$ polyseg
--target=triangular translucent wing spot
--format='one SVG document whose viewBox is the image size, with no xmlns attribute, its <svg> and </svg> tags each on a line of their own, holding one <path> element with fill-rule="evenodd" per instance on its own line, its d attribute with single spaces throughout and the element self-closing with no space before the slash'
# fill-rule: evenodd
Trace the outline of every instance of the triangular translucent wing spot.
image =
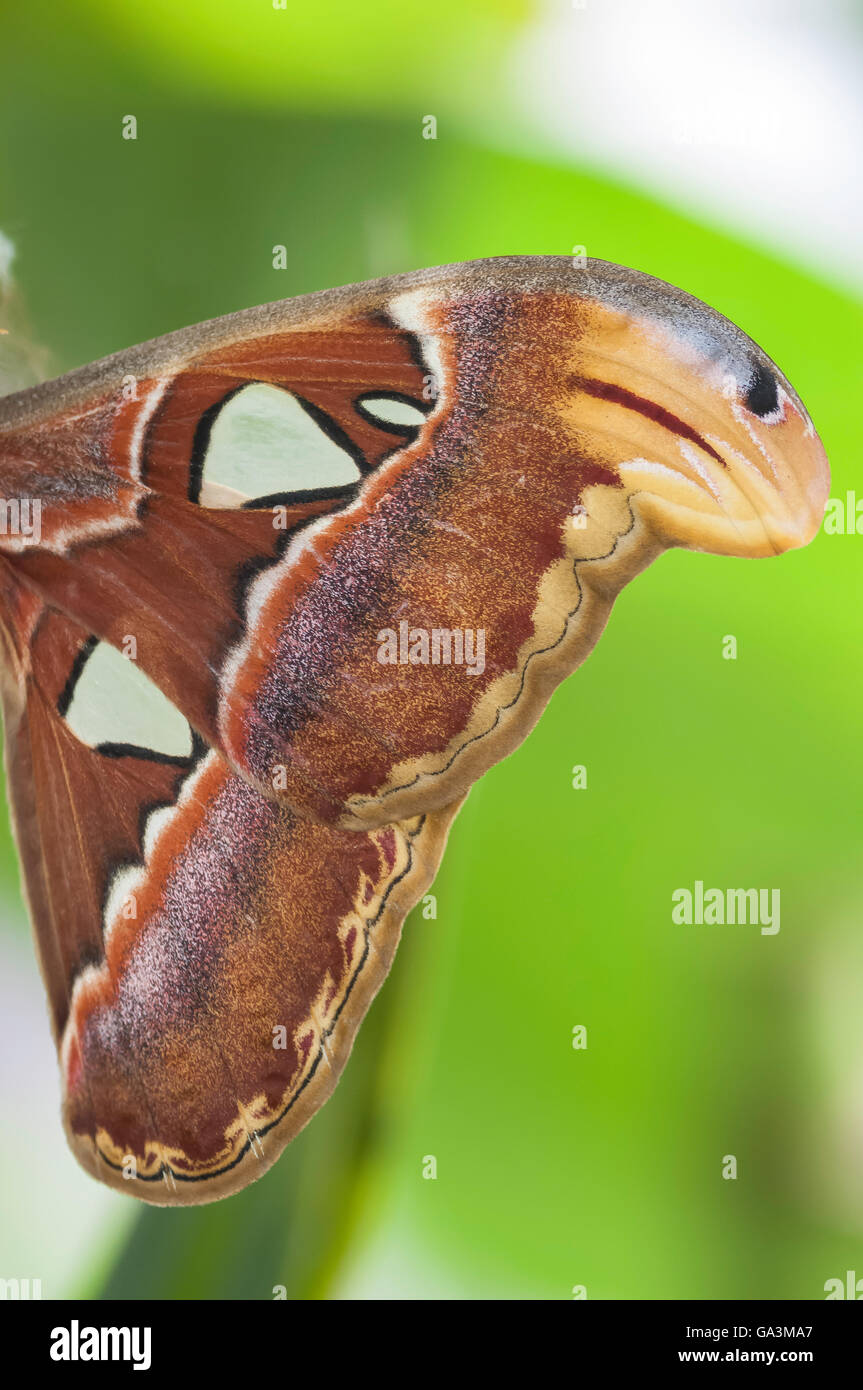
<svg viewBox="0 0 863 1390">
<path fill-rule="evenodd" d="M 288 391 L 265 383 L 253 383 L 232 394 L 221 406 L 212 423 L 198 483 L 197 501 L 204 506 L 221 508 L 264 504 L 271 499 L 350 488 L 362 477 L 352 444 L 329 417 Z"/>
<path fill-rule="evenodd" d="M 427 414 L 411 399 L 395 392 L 383 393 L 374 393 L 359 397 L 355 403 L 358 412 L 376 425 L 395 430 L 401 433 L 414 435 L 425 422 Z"/>
<path fill-rule="evenodd" d="M 193 757 L 193 735 L 188 722 L 135 663 L 109 644 L 92 639 L 81 648 L 58 704 L 59 712 L 79 740 L 107 756 L 136 756 L 184 763 Z"/>
</svg>

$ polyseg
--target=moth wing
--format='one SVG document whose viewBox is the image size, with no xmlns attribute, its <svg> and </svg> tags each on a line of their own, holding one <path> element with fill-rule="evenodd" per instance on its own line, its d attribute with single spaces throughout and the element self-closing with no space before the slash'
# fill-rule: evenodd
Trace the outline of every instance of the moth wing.
<svg viewBox="0 0 863 1390">
<path fill-rule="evenodd" d="M 455 809 L 366 832 L 343 831 L 297 818 L 286 805 L 266 799 L 195 739 L 186 754 L 169 719 L 158 749 L 143 747 L 138 730 L 154 727 L 145 709 L 130 740 L 95 741 L 94 720 L 120 710 L 128 725 L 134 724 L 129 699 L 100 702 L 87 675 L 110 672 L 110 659 L 99 665 L 103 645 L 10 580 L 4 563 L 6 763 L 10 802 L 61 1065 L 65 1125 L 72 1149 L 87 1171 L 113 1187 L 159 1205 L 198 1203 L 234 1192 L 262 1174 L 329 1095 L 348 1057 L 356 1030 L 391 963 L 405 916 L 432 881 Z"/>
<path fill-rule="evenodd" d="M 620 588 L 670 544 L 736 555 L 769 555 L 807 541 L 817 528 L 829 482 L 823 448 L 794 389 L 754 343 L 719 314 L 659 280 L 592 260 L 582 273 L 560 258 L 513 258 L 445 268 L 263 307 L 155 342 L 8 403 L 0 455 L 10 485 L 34 456 L 42 469 L 42 540 L 14 555 L 26 583 L 117 647 L 132 639 L 142 667 L 246 780 L 307 818 L 348 827 L 378 826 L 447 805 L 526 736 L 556 686 L 593 648 Z"/>
</svg>

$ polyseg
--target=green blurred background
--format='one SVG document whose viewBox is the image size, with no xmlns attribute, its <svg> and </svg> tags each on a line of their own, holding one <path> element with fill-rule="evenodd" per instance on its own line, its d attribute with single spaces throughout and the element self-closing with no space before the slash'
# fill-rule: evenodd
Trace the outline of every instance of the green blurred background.
<svg viewBox="0 0 863 1390">
<path fill-rule="evenodd" d="M 437 919 L 412 915 L 390 979 L 370 1012 L 338 1092 L 261 1183 L 215 1206 L 186 1212 L 145 1209 L 90 1182 L 65 1149 L 48 1024 L 5 819 L 0 834 L 0 1185 L 0 1277 L 41 1278 L 45 1297 L 271 1298 L 276 1286 L 299 1298 L 571 1298 L 577 1285 L 591 1298 L 823 1298 L 825 1280 L 863 1269 L 863 934 L 861 930 L 860 535 L 819 536 L 808 550 L 763 563 L 670 553 L 625 591 L 595 655 L 560 691 L 528 743 L 475 787 L 454 829 L 436 888 Z M 5 13 L 0 61 L 0 227 L 15 245 L 18 293 L 51 375 L 173 328 L 268 300 L 417 267 L 498 254 L 586 252 L 656 274 L 705 299 L 745 328 L 777 361 L 806 400 L 832 461 L 834 498 L 860 485 L 861 276 L 830 251 L 828 216 L 806 254 L 806 220 L 816 200 L 800 168 L 796 247 L 771 220 L 770 141 L 761 152 L 765 220 L 687 188 L 622 166 L 590 136 L 558 141 L 530 117 L 520 61 L 548 14 L 530 3 L 440 0 L 433 6 L 216 2 L 69 0 L 62 7 Z M 781 887 L 782 931 L 673 926 L 670 892 L 699 878 L 711 885 Z M 602 18 L 578 5 L 556 17 L 583 68 Z M 656 142 L 664 161 L 708 165 L 717 150 L 700 125 L 694 140 Z M 844 7 L 850 57 L 859 50 L 858 11 Z M 137 116 L 138 140 L 120 138 L 124 115 Z M 738 660 L 722 660 L 724 635 L 738 637 Z M 287 246 L 288 269 L 272 269 L 273 245 Z M 587 789 L 572 789 L 573 765 L 587 765 Z M 738 1179 L 722 1180 L 726 1154 L 738 1158 Z M 437 116 L 437 140 L 421 138 L 426 115 Z M 587 1049 L 572 1048 L 574 1026 L 587 1026 Z"/>
</svg>

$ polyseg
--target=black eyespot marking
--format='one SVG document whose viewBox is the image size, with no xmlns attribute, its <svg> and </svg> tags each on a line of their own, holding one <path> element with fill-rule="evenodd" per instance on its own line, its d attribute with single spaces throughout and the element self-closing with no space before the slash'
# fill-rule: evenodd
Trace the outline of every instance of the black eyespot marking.
<svg viewBox="0 0 863 1390">
<path fill-rule="evenodd" d="M 87 661 L 97 645 L 99 639 L 95 636 L 90 636 L 81 646 L 76 656 L 64 687 L 57 701 L 57 709 L 61 717 L 65 718 L 70 707 L 76 686 Z"/>
<path fill-rule="evenodd" d="M 772 372 L 762 364 L 756 364 L 745 398 L 746 409 L 760 418 L 768 417 L 778 409 L 779 402 L 777 381 Z"/>
</svg>

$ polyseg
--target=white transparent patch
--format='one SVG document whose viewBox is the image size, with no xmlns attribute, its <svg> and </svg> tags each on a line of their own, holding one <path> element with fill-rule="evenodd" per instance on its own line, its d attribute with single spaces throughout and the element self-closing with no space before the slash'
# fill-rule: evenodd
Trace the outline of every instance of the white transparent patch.
<svg viewBox="0 0 863 1390">
<path fill-rule="evenodd" d="M 189 757 L 192 753 L 192 733 L 188 722 L 135 663 L 105 642 L 99 642 L 88 657 L 76 681 L 71 700 L 64 716 L 68 725 L 80 740 L 92 747 L 103 745 L 129 745 L 169 757 Z"/>
<path fill-rule="evenodd" d="M 359 402 L 364 413 L 385 425 L 389 424 L 404 428 L 418 428 L 426 421 L 426 414 L 414 404 L 385 396 L 365 396 Z"/>
<path fill-rule="evenodd" d="M 290 392 L 266 383 L 253 383 L 239 390 L 220 410 L 213 424 L 205 457 L 199 499 L 202 505 L 215 507 L 236 506 L 255 497 L 352 485 L 362 476 L 351 454 L 330 438 Z"/>
</svg>

